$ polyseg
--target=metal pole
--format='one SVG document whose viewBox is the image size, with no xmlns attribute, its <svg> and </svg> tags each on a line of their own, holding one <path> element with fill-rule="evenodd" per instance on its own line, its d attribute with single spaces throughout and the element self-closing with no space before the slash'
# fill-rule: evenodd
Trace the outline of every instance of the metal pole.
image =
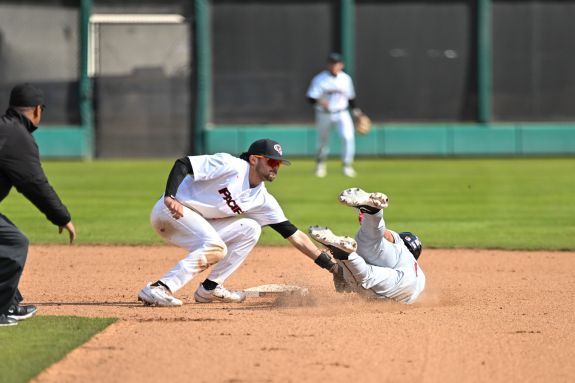
<svg viewBox="0 0 575 383">
<path fill-rule="evenodd" d="M 478 7 L 478 75 L 478 118 L 480 123 L 489 124 L 492 119 L 492 33 L 491 0 L 478 0 Z"/>
<path fill-rule="evenodd" d="M 341 48 L 345 66 L 345 71 L 353 78 L 355 74 L 355 7 L 354 0 L 340 0 L 340 5 L 341 11 L 340 18 L 341 40 Z"/>
<path fill-rule="evenodd" d="M 83 156 L 87 159 L 93 158 L 95 151 L 95 146 L 93 122 L 93 110 L 90 78 L 88 73 L 89 47 L 89 34 L 90 18 L 92 6 L 92 0 L 81 0 L 80 11 L 80 67 L 79 90 L 79 102 L 81 126 L 85 132 L 86 142 L 86 149 Z"/>
<path fill-rule="evenodd" d="M 209 120 L 211 109 L 211 48 L 210 2 L 209 0 L 195 0 L 195 53 L 196 91 L 195 120 L 193 132 L 193 150 L 194 154 L 201 154 L 205 152 L 205 132 Z"/>
</svg>

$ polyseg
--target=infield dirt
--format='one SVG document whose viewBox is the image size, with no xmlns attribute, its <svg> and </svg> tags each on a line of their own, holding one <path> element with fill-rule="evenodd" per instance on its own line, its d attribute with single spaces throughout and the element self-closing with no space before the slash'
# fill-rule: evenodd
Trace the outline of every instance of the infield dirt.
<svg viewBox="0 0 575 383">
<path fill-rule="evenodd" d="M 382 301 L 367 301 L 353 294 L 340 295 L 334 292 L 330 275 L 293 248 L 257 247 L 242 266 L 226 283 L 227 288 L 241 289 L 268 283 L 293 284 L 308 288 L 311 294 L 304 298 L 249 298 L 241 304 L 197 304 L 192 300 L 195 289 L 207 274 L 202 273 L 176 295 L 186 303 L 180 308 L 146 308 L 136 301 L 137 292 L 149 281 L 154 281 L 186 254 L 175 247 L 35 246 L 31 250 L 20 287 L 27 300 L 39 306 L 39 315 L 70 315 L 121 318 L 117 322 L 38 376 L 37 382 L 341 382 L 575 382 L 575 252 L 517 252 L 466 250 L 425 250 L 419 262 L 427 277 L 426 289 L 414 305 Z"/>
</svg>

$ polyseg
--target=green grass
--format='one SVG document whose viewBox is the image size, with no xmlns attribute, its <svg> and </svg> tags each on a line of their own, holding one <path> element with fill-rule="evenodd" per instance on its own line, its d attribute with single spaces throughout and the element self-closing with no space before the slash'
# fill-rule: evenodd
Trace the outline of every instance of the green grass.
<svg viewBox="0 0 575 383">
<path fill-rule="evenodd" d="M 313 161 L 295 159 L 291 167 L 281 168 L 278 179 L 267 186 L 280 202 L 288 218 L 302 230 L 313 224 L 329 225 L 336 233 L 353 235 L 358 226 L 356 212 L 338 203 L 336 197 L 342 189 L 357 186 L 369 191 L 384 191 L 390 198 L 390 207 L 385 211 L 388 227 L 399 231 L 409 230 L 418 234 L 426 247 L 575 250 L 575 206 L 572 195 L 575 188 L 575 158 L 531 158 L 527 159 L 378 159 L 357 161 L 358 178 L 350 179 L 341 175 L 339 161 L 330 161 L 328 178 L 320 179 L 313 177 Z M 52 184 L 72 213 L 80 244 L 157 244 L 162 243 L 149 225 L 149 212 L 162 191 L 173 160 L 95 161 L 91 162 L 53 161 L 43 163 Z M 0 361 L 0 382 L 26 382 L 114 321 L 110 319 L 42 316 L 30 319 L 17 326 L 0 329 L 1 356 Z M 27 234 L 33 244 L 67 242 L 66 235 L 58 236 L 57 231 L 27 200 L 14 191 L 1 205 L 0 210 Z M 288 244 L 270 228 L 263 230 L 260 244 L 271 245 Z"/>
<path fill-rule="evenodd" d="M 267 186 L 280 202 L 288 218 L 302 230 L 313 224 L 327 225 L 340 234 L 354 234 L 358 224 L 354 210 L 338 204 L 336 197 L 342 189 L 357 186 L 369 191 L 383 191 L 390 196 L 390 206 L 386 211 L 387 224 L 392 229 L 413 231 L 419 235 L 426 247 L 462 247 L 485 248 L 575 250 L 575 206 L 572 195 L 575 190 L 575 158 L 512 158 L 506 159 L 374 159 L 357 161 L 356 166 L 359 176 L 352 180 L 341 175 L 339 161 L 333 160 L 328 163 L 328 176 L 322 180 L 313 176 L 313 162 L 307 159 L 295 160 L 291 167 L 281 167 L 278 179 Z M 51 182 L 71 211 L 78 233 L 78 244 L 157 244 L 162 243 L 149 226 L 149 211 L 162 192 L 173 160 L 165 160 L 100 161 L 86 162 L 45 162 L 44 166 Z M 14 192 L 2 204 L 0 210 L 17 224 L 29 237 L 32 243 L 66 243 L 66 235 L 58 236 L 57 231 L 30 203 Z M 263 233 L 259 244 L 278 245 L 288 243 L 268 227 Z"/>
<path fill-rule="evenodd" d="M 0 343 L 1 347 L 0 370 L 0 383 L 16 383 L 29 381 L 43 370 L 61 359 L 70 351 L 89 340 L 93 335 L 101 331 L 116 320 L 109 318 L 84 318 L 68 316 L 43 316 L 32 318 L 21 322 L 16 326 L 0 328 Z"/>
</svg>

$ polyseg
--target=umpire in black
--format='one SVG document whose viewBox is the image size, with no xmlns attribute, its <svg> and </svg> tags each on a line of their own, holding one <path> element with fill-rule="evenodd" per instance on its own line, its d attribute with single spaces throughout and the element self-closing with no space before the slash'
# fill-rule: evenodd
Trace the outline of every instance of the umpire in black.
<svg viewBox="0 0 575 383">
<path fill-rule="evenodd" d="M 70 244 L 77 236 L 69 213 L 48 181 L 40 163 L 38 146 L 32 134 L 40 123 L 44 107 L 43 93 L 37 88 L 29 84 L 22 84 L 14 87 L 11 92 L 8 111 L 0 118 L 0 201 L 4 200 L 13 186 L 37 207 L 54 224 L 58 226 L 60 234 L 65 228 L 69 234 Z M 18 320 L 29 318 L 36 313 L 36 307 L 32 305 L 20 305 L 23 299 L 17 287 L 27 258 L 29 241 L 25 235 L 6 217 L 0 213 L 0 326 L 16 325 Z"/>
</svg>

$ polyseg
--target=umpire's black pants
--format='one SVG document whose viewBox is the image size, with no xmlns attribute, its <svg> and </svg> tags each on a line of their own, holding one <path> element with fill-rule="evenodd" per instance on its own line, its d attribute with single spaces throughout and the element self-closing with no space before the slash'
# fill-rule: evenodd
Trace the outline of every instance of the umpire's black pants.
<svg viewBox="0 0 575 383">
<path fill-rule="evenodd" d="M 6 313 L 11 305 L 23 300 L 18 289 L 18 285 L 27 257 L 29 241 L 25 235 L 4 215 L 0 214 L 0 314 Z"/>
</svg>

